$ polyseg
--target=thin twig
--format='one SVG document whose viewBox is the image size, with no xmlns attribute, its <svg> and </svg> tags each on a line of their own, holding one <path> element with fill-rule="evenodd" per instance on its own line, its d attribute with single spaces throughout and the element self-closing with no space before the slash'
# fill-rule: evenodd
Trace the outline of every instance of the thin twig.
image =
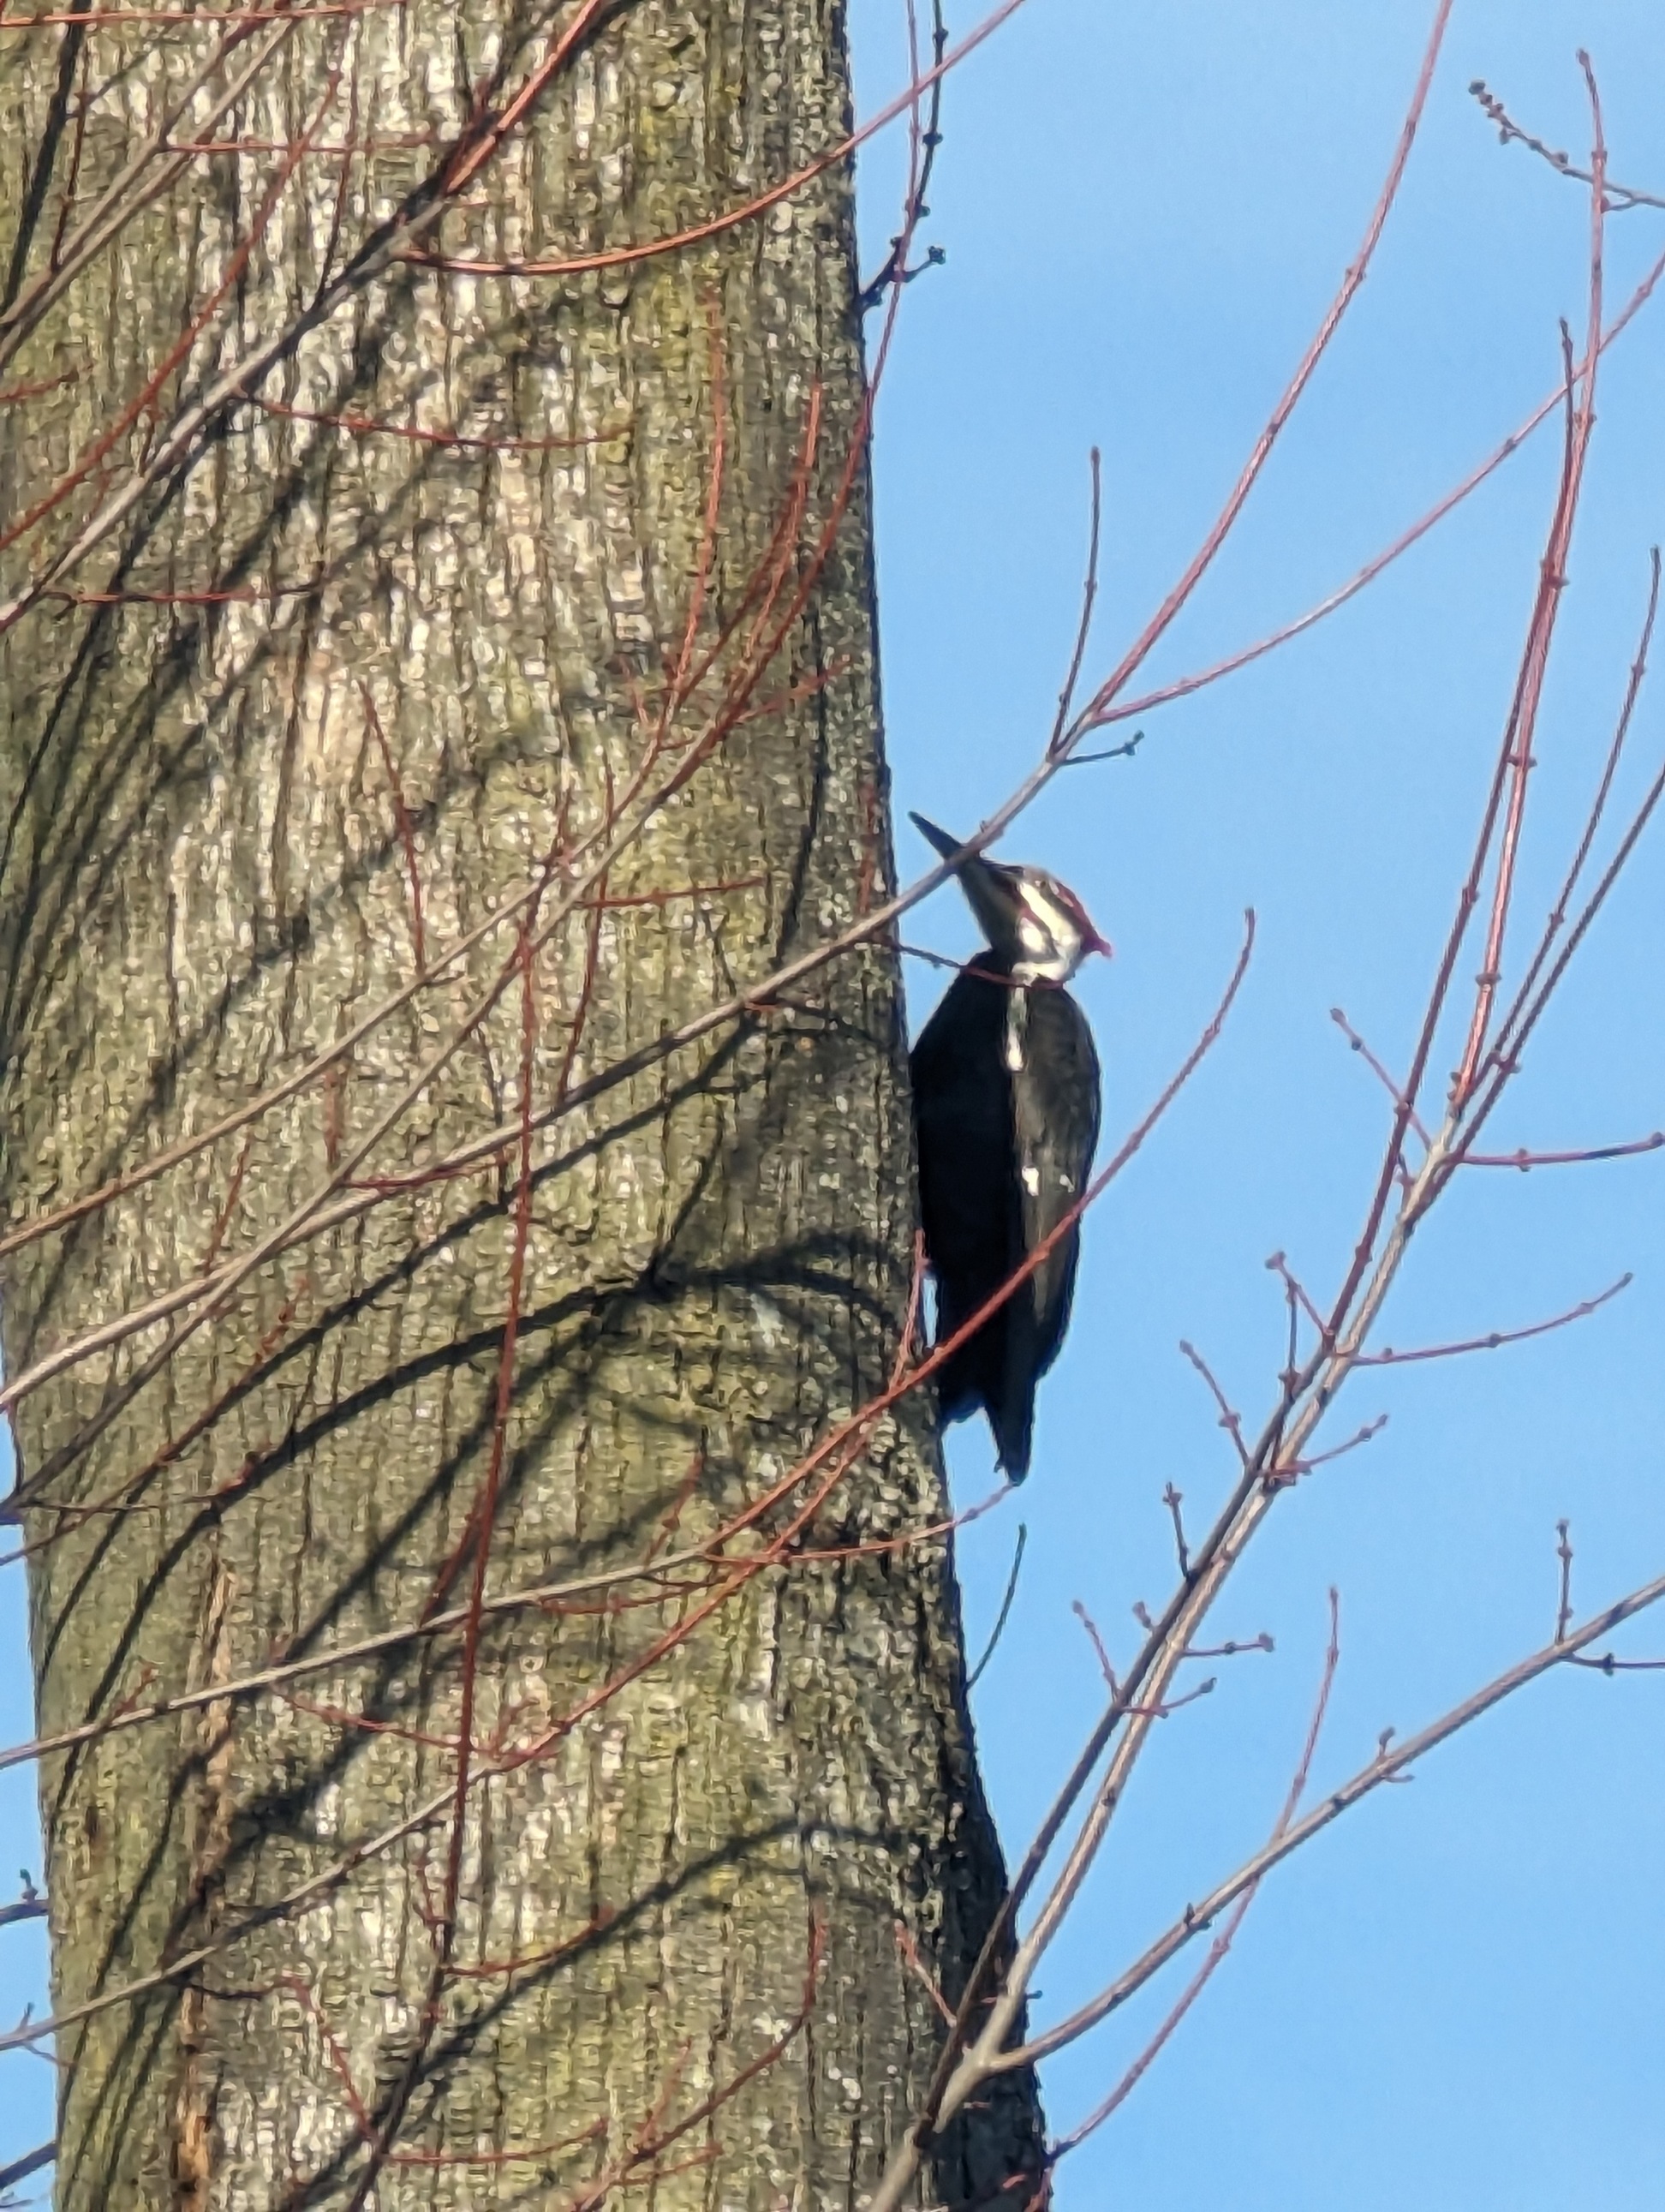
<svg viewBox="0 0 1665 2212">
<path fill-rule="evenodd" d="M 1188 1578 L 1190 1569 L 1182 1513 L 1182 1494 L 1170 1480 L 1163 1492 L 1163 1502 L 1169 1508 L 1173 1525 L 1178 1571 L 1182 1582 Z M 1194 1651 L 1188 1656 L 1198 1656 Z"/>
<path fill-rule="evenodd" d="M 1072 1608 L 1080 1621 L 1091 1644 L 1099 1665 L 1101 1674 L 1113 1698 L 1118 1694 L 1116 1676 L 1103 1639 L 1094 1620 L 1081 1600 L 1078 1599 L 1072 1601 Z"/>
<path fill-rule="evenodd" d="M 1538 155 L 1562 177 L 1593 186 L 1597 183 L 1593 169 L 1579 167 L 1565 151 L 1559 150 L 1512 120 L 1503 102 L 1481 79 L 1474 79 L 1468 89 L 1498 131 L 1500 143 L 1518 143 Z M 1600 183 L 1608 213 L 1619 213 L 1638 206 L 1665 210 L 1665 196 L 1612 182 L 1603 175 Z"/>
<path fill-rule="evenodd" d="M 1408 1351 L 1395 1351 L 1388 1346 L 1376 1352 L 1358 1354 L 1353 1364 L 1362 1368 L 1408 1364 L 1492 1350 L 1541 1336 L 1592 1315 L 1626 1290 L 1635 1279 L 1628 1271 L 1602 1292 L 1547 1320 L 1510 1331 L 1492 1331 L 1480 1337 Z"/>
<path fill-rule="evenodd" d="M 1564 388 L 1560 384 L 1472 471 L 1429 509 L 1337 588 L 1299 616 L 1222 659 L 1130 699 L 1109 704 L 1095 720 L 1093 727 L 1104 727 L 1144 715 L 1200 691 L 1248 667 L 1310 630 L 1355 599 L 1482 486 L 1563 405 Z M 1602 351 L 1610 347 L 1651 299 L 1665 274 L 1664 252 L 1650 266 L 1625 307 L 1602 334 Z M 1122 757 L 1144 734 L 1141 730 L 1128 745 L 1092 754 L 1071 753 L 1070 764 Z"/>
<path fill-rule="evenodd" d="M 1006 1625 L 1015 1597 L 1027 1539 L 1027 1524 L 1019 1522 L 1012 1564 L 1003 1600 L 990 1637 L 980 1659 L 967 1678 L 966 1686 L 968 1692 L 974 1687 L 988 1664 Z"/>
<path fill-rule="evenodd" d="M 1541 578 L 1503 756 L 1508 769 L 1508 799 L 1502 825 L 1485 952 L 1469 1031 L 1451 1093 L 1459 1107 L 1469 1098 L 1488 1037 L 1500 975 L 1539 714 L 1557 617 L 1566 582 L 1568 558 L 1593 429 L 1602 327 L 1606 150 L 1600 97 L 1587 53 L 1577 56 L 1586 82 L 1592 125 L 1589 300 L 1585 351 L 1577 375 L 1578 403 L 1573 409 L 1574 375 L 1571 336 L 1563 329 L 1568 416 L 1561 488 L 1541 567 Z"/>
<path fill-rule="evenodd" d="M 941 107 L 945 80 L 941 72 L 949 38 L 941 0 L 933 0 L 933 58 L 937 69 L 929 82 L 929 106 L 924 131 L 921 130 L 920 100 L 915 92 L 908 106 L 909 128 L 908 178 L 903 202 L 902 228 L 892 237 L 886 258 L 872 280 L 857 292 L 857 310 L 863 317 L 878 306 L 888 288 L 907 284 L 930 267 L 943 265 L 946 255 L 941 247 L 931 246 L 923 262 L 910 267 L 908 257 L 917 226 L 930 213 L 927 198 L 938 151 L 942 143 Z M 904 0 L 911 83 L 923 85 L 915 0 Z"/>
<path fill-rule="evenodd" d="M 1363 283 L 1397 195 L 1428 98 L 1454 0 L 1440 0 L 1394 155 L 1358 250 L 1295 372 L 1279 398 L 1217 519 L 1183 573 L 1126 654 L 1070 728 L 1065 745 L 1099 724 L 1189 599 L 1231 532 L 1282 433 Z M 869 2212 L 890 2212 L 880 2194 Z"/>
<path fill-rule="evenodd" d="M 1062 742 L 1090 638 L 1097 592 L 1102 522 L 1102 463 L 1100 449 L 1095 446 L 1090 453 L 1091 486 L 1089 546 L 1081 608 L 1073 653 L 1059 700 L 1057 712 L 1047 748 L 1048 757 L 1057 752 Z M 1117 750 L 1129 755 L 1139 741 L 1138 734 Z"/>
<path fill-rule="evenodd" d="M 1572 1611 L 1571 1588 L 1571 1571 L 1574 1555 L 1570 1541 L 1570 1522 L 1564 1518 L 1558 1522 L 1558 1556 L 1560 1571 L 1560 1584 L 1555 1635 L 1557 1643 L 1565 1641 Z"/>
<path fill-rule="evenodd" d="M 1221 1386 L 1203 1357 L 1188 1340 L 1181 1340 L 1177 1348 L 1200 1376 L 1219 1410 L 1218 1425 L 1231 1436 L 1241 1466 L 1248 1465 L 1249 1453 L 1242 1432 L 1241 1416 L 1230 1404 Z"/>
</svg>

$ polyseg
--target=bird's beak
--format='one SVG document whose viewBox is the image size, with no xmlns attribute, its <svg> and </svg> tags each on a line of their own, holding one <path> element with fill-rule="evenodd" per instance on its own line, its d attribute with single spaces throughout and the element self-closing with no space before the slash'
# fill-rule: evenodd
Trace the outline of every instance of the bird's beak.
<svg viewBox="0 0 1665 2212">
<path fill-rule="evenodd" d="M 910 820 L 944 859 L 951 860 L 960 849 L 963 841 L 945 831 L 916 811 L 910 813 Z"/>
<path fill-rule="evenodd" d="M 1004 947 L 1012 941 L 1020 906 L 1010 872 L 979 854 L 960 861 L 957 872 L 962 887 L 977 920 L 992 946 Z M 909 817 L 921 834 L 945 860 L 952 860 L 964 842 L 914 811 Z"/>
</svg>

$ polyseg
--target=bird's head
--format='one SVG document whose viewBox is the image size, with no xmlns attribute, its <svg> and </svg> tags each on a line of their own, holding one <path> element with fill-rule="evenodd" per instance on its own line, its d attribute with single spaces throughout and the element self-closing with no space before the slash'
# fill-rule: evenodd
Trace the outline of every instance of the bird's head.
<svg viewBox="0 0 1665 2212">
<path fill-rule="evenodd" d="M 1038 867 L 1000 864 L 979 854 L 961 861 L 957 872 L 962 887 L 992 949 L 1017 983 L 1067 983 L 1089 953 L 1111 954 L 1112 945 L 1097 933 L 1079 897 L 1054 877 Z M 944 859 L 953 859 L 963 842 L 915 813 L 910 818 Z"/>
</svg>

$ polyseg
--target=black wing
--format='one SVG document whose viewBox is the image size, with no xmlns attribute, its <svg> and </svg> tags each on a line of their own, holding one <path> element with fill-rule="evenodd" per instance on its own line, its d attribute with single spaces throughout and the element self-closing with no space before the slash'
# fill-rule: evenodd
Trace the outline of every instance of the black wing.
<svg viewBox="0 0 1665 2212">
<path fill-rule="evenodd" d="M 1086 1187 L 1098 1135 L 1101 1105 L 1100 1069 L 1090 1029 L 1079 1005 L 1062 989 L 1035 989 L 1028 992 L 1022 1068 L 1012 1078 L 1015 1158 L 1024 1254 L 1032 1253 L 1066 1218 Z M 1028 1344 L 1019 1348 L 1017 1329 L 1009 1333 L 1008 1359 L 1026 1365 L 1031 1385 L 1054 1361 L 1069 1320 L 1079 1247 L 1079 1225 L 1073 1225 L 1059 1237 L 1029 1282 L 1024 1306 Z"/>
<path fill-rule="evenodd" d="M 1021 1212 L 1016 1202 L 1012 1105 L 1005 1054 L 1007 987 L 962 973 L 935 1011 L 914 1049 L 911 1067 L 919 1158 L 922 1225 L 937 1288 L 937 1338 L 948 1338 L 1000 1286 L 1023 1256 Z M 1005 1310 L 1000 1311 L 947 1363 L 938 1376 L 942 1418 L 951 1421 L 987 1403 L 994 1418 L 1004 1370 Z"/>
<path fill-rule="evenodd" d="M 1069 994 L 1056 989 L 1023 990 L 963 974 L 946 995 L 917 1043 L 912 1061 L 924 1231 L 938 1289 L 937 1340 L 951 1336 L 1066 1218 L 1085 1187 L 1099 1130 L 1099 1066 L 1085 1018 Z M 1028 1472 L 1036 1383 L 1055 1358 L 1068 1322 L 1079 1252 L 1078 1228 L 1065 1229 L 1037 1267 L 939 1373 L 939 1400 L 945 1421 L 984 1407 L 994 1431 L 1002 1465 L 1014 1481 Z"/>
</svg>

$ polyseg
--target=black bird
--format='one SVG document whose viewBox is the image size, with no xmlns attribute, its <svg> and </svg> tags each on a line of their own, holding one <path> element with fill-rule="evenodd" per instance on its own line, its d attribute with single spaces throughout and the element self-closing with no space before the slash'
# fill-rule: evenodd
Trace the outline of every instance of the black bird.
<svg viewBox="0 0 1665 2212">
<path fill-rule="evenodd" d="M 972 856 L 959 864 L 958 880 L 988 941 L 988 951 L 958 975 L 913 1048 L 911 1065 L 924 1235 L 937 1289 L 936 1340 L 943 1343 L 971 1317 L 1063 1219 L 1086 1185 L 1101 1118 L 1099 1065 L 1085 1017 L 1064 987 L 1089 952 L 1111 952 L 1075 895 L 1046 872 Z M 1029 1472 L 1036 1384 L 1056 1357 L 1067 1323 L 1079 1255 L 1079 1227 L 1071 1225 L 1031 1274 L 938 1371 L 939 1405 L 945 1424 L 984 1408 L 1007 1477 L 1015 1483 Z M 962 842 L 914 813 L 911 819 L 941 855 L 952 859 Z"/>
</svg>

